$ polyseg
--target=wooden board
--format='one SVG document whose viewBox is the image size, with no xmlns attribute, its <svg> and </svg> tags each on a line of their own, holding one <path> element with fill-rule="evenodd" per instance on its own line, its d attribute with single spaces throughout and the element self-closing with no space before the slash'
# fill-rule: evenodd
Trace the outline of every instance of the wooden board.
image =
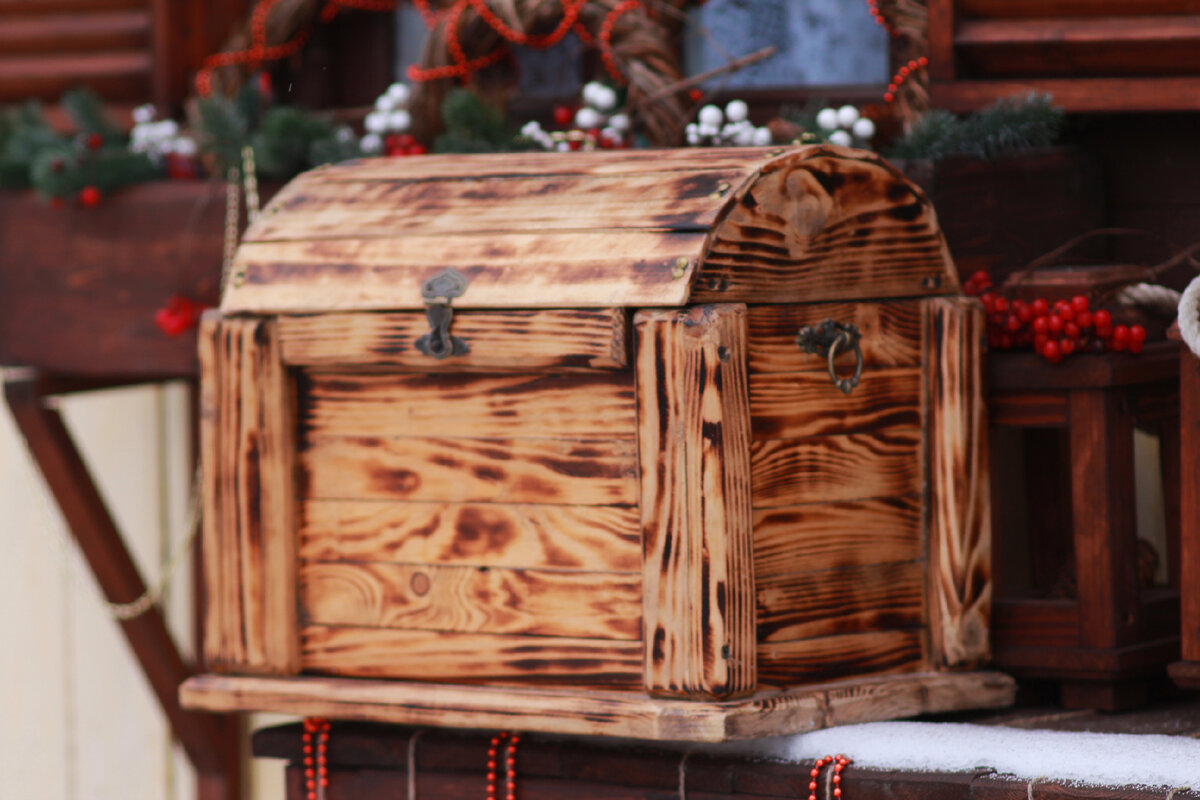
<svg viewBox="0 0 1200 800">
<path fill-rule="evenodd" d="M 403 369 L 444 372 L 458 369 L 520 371 L 624 368 L 627 364 L 627 316 L 623 309 L 576 309 L 564 310 L 486 312 L 456 311 L 450 332 L 469 344 L 470 352 L 437 361 L 415 349 L 414 342 L 431 328 L 424 312 L 287 315 L 278 320 L 284 362 L 296 366 L 343 368 L 361 366 L 385 366 Z"/>
<path fill-rule="evenodd" d="M 767 686 L 786 686 L 830 680 L 846 675 L 865 676 L 901 672 L 914 672 L 928 667 L 924 630 L 882 630 L 789 641 L 760 643 L 758 647 L 758 665 L 760 680 Z"/>
<path fill-rule="evenodd" d="M 798 332 L 805 326 L 816 325 L 828 319 L 855 325 L 862 334 L 861 345 L 865 371 L 880 368 L 915 366 L 920 364 L 921 348 L 920 308 L 917 301 L 814 303 L 798 305 L 771 305 L 751 306 L 748 317 L 749 367 L 751 373 L 772 372 L 826 372 L 825 358 L 805 353 L 796 343 Z M 839 358 L 838 363 L 845 363 L 846 359 Z"/>
<path fill-rule="evenodd" d="M 577 373 L 498 375 L 458 374 L 361 374 L 307 371 L 299 379 L 299 422 L 306 436 L 314 439 L 359 436 L 382 437 L 518 438 L 525 439 L 631 439 L 636 430 L 633 376 L 613 373 Z"/>
<path fill-rule="evenodd" d="M 712 742 L 805 732 L 839 724 L 848 724 L 973 708 L 1009 706 L 1015 696 L 1015 683 L 1003 674 L 983 672 L 945 673 L 926 672 L 806 686 L 782 692 L 761 692 L 746 699 L 715 703 L 653 698 L 631 692 L 573 691 L 568 689 L 449 686 L 412 682 L 307 677 L 292 679 L 206 675 L 190 678 L 181 688 L 181 699 L 186 707 L 214 711 L 260 710 L 293 715 L 365 720 L 407 725 L 531 731 L 662 740 Z"/>
<path fill-rule="evenodd" d="M 299 573 L 300 618 L 306 624 L 413 629 L 439 631 L 634 640 L 641 639 L 641 588 L 640 575 L 417 564 L 311 562 L 302 564 Z"/>
<path fill-rule="evenodd" d="M 296 590 L 293 390 L 280 356 L 274 325 L 270 320 L 206 318 L 201 331 L 201 360 L 206 377 L 201 398 L 201 458 L 205 476 L 203 500 L 203 544 L 206 609 L 203 656 L 211 668 L 238 672 L 288 674 L 299 670 L 296 612 Z"/>
<path fill-rule="evenodd" d="M 498 567 L 545 567 L 564 570 L 642 573 L 641 527 L 638 509 L 626 506 L 510 505 L 491 503 L 437 503 L 313 500 L 302 504 L 299 557 L 306 560 L 337 560 Z"/>
<path fill-rule="evenodd" d="M 418 679 L 454 683 L 532 683 L 542 685 L 570 685 L 632 689 L 640 686 L 643 654 L 642 642 L 568 637 L 495 635 L 491 634 L 308 625 L 301 629 L 302 662 L 305 671 L 366 678 Z"/>
<path fill-rule="evenodd" d="M 863 633 L 900 628 L 920 629 L 925 623 L 925 570 L 923 562 L 911 562 L 873 564 L 836 569 L 781 575 L 765 578 L 756 575 L 757 593 L 757 628 L 759 642 L 785 642 L 838 634 Z"/>
<path fill-rule="evenodd" d="M 921 491 L 920 450 L 923 438 L 921 428 L 904 427 L 872 432 L 821 436 L 807 439 L 755 441 L 751 443 L 751 461 L 754 509 L 762 509 L 816 502 L 908 495 Z"/>
<path fill-rule="evenodd" d="M 538 439 L 518 440 L 498 439 L 382 438 L 366 437 L 308 438 L 298 459 L 304 496 L 310 499 L 354 500 L 367 499 L 460 502 L 537 503 L 581 505 L 635 505 L 638 501 L 636 446 L 632 439 L 596 440 Z"/>
<path fill-rule="evenodd" d="M 844 394 L 832 382 L 826 369 L 816 372 L 752 374 L 749 381 L 752 418 L 752 438 L 757 440 L 788 439 L 856 431 L 869 431 L 892 427 L 911 427 L 921 424 L 920 403 L 921 371 L 918 367 L 892 369 L 875 369 L 865 373 L 860 383 L 850 394 Z M 845 375 L 853 374 L 853 365 L 842 368 Z"/>
<path fill-rule="evenodd" d="M 930 535 L 929 575 L 933 658 L 942 667 L 967 668 L 985 662 L 990 655 L 989 622 L 992 591 L 991 562 L 991 510 L 988 465 L 986 404 L 984 399 L 981 343 L 985 336 L 985 315 L 977 301 L 958 298 L 937 298 L 924 301 L 924 339 L 926 354 L 926 402 L 929 431 Z"/>
<path fill-rule="evenodd" d="M 747 693 L 755 688 L 753 549 L 750 500 L 749 409 L 746 363 L 746 307 L 720 304 L 679 311 L 641 311 L 634 317 L 639 349 L 636 362 L 644 564 L 644 618 L 647 647 L 645 686 L 651 694 L 725 698 Z"/>
<path fill-rule="evenodd" d="M 923 532 L 922 507 L 919 495 L 817 503 L 753 510 L 755 580 L 762 581 L 790 573 L 915 560 L 921 557 Z"/>
<path fill-rule="evenodd" d="M 637 306 L 679 306 L 687 301 L 691 276 L 702 250 L 706 234 L 651 231 L 612 230 L 563 233 L 496 233 L 443 235 L 415 234 L 404 237 L 245 243 L 239 248 L 233 269 L 235 277 L 221 302 L 225 312 L 292 312 L 423 309 L 422 283 L 454 266 L 468 281 L 466 292 L 452 303 L 457 308 L 543 308 Z"/>
<path fill-rule="evenodd" d="M 1188 662 L 1200 662 L 1200 360 L 1186 348 L 1181 348 L 1180 355 L 1180 467 L 1180 563 L 1182 630 L 1182 656 Z"/>
<path fill-rule="evenodd" d="M 693 301 L 792 302 L 897 297 L 954 292 L 959 285 L 931 204 L 921 191 L 877 155 L 831 146 L 813 146 L 796 150 L 761 167 L 761 177 L 738 189 L 725 215 L 714 229 L 692 296 Z"/>
</svg>

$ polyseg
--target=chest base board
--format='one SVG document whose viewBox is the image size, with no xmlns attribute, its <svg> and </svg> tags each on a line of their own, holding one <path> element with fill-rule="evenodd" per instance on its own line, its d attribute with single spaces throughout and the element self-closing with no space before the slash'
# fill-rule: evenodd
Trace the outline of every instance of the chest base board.
<svg viewBox="0 0 1200 800">
<path fill-rule="evenodd" d="M 411 682 L 315 677 L 281 678 L 207 674 L 189 678 L 180 689 L 181 701 L 186 708 L 226 713 L 251 708 L 268 712 L 421 726 L 516 730 L 577 735 L 603 735 L 645 740 L 714 742 L 807 732 L 828 727 L 968 709 L 997 708 L 1013 704 L 1016 682 L 999 672 L 969 672 L 921 672 L 818 684 L 780 691 L 763 691 L 745 699 L 723 702 L 701 702 L 655 698 L 640 693 L 451 685 Z"/>
</svg>

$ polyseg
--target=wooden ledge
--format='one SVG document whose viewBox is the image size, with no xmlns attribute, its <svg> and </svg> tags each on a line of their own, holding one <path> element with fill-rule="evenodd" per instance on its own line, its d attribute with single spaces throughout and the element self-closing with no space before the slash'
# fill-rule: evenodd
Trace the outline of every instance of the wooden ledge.
<svg viewBox="0 0 1200 800">
<path fill-rule="evenodd" d="M 410 725 L 486 729 L 511 729 L 579 735 L 598 735 L 649 740 L 712 742 L 805 732 L 828 727 L 972 708 L 996 708 L 1010 705 L 1015 699 L 1015 681 L 994 671 L 954 673 L 916 673 L 815 685 L 779 692 L 763 692 L 740 701 L 698 702 L 652 698 L 646 695 L 620 692 L 448 685 L 426 683 L 315 677 L 280 678 L 203 675 L 187 679 L 180 688 L 181 703 L 188 709 L 223 712 L 251 710 Z"/>
</svg>

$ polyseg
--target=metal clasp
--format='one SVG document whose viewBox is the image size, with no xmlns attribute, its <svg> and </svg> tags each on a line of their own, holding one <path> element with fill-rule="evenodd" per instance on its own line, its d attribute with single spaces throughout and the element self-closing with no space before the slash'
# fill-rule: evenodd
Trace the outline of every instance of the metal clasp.
<svg viewBox="0 0 1200 800">
<path fill-rule="evenodd" d="M 799 331 L 795 343 L 808 354 L 827 356 L 828 373 L 833 384 L 845 394 L 849 394 L 859 384 L 863 370 L 863 355 L 860 345 L 861 333 L 857 327 L 850 323 L 841 323 L 828 318 L 816 326 L 806 326 Z M 834 363 L 839 352 L 846 348 L 852 348 L 856 358 L 854 374 L 849 378 L 839 377 Z"/>
<path fill-rule="evenodd" d="M 450 334 L 450 329 L 453 318 L 452 300 L 463 295 L 467 289 L 468 279 L 455 269 L 451 267 L 426 281 L 422 287 L 422 296 L 427 306 L 427 316 L 431 331 L 415 340 L 415 348 L 422 353 L 440 360 L 456 355 L 462 355 L 469 352 L 469 345 L 463 340 Z"/>
</svg>

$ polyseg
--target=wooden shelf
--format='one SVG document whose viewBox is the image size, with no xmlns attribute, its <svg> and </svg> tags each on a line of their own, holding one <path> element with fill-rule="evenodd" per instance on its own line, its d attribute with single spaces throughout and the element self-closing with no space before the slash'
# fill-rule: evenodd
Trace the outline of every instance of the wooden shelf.
<svg viewBox="0 0 1200 800">
<path fill-rule="evenodd" d="M 760 693 L 746 699 L 724 702 L 699 702 L 655 698 L 630 692 L 584 691 L 480 686 L 456 686 L 427 683 L 315 677 L 287 678 L 202 675 L 188 679 L 179 690 L 183 707 L 195 710 L 228 711 L 251 707 L 270 712 L 426 726 L 516 730 L 657 740 L 713 742 L 810 731 L 827 727 L 960 709 L 1005 707 L 1015 700 L 1015 683 L 1007 676 L 992 672 L 925 672 L 815 685 L 784 691 Z"/>
</svg>

